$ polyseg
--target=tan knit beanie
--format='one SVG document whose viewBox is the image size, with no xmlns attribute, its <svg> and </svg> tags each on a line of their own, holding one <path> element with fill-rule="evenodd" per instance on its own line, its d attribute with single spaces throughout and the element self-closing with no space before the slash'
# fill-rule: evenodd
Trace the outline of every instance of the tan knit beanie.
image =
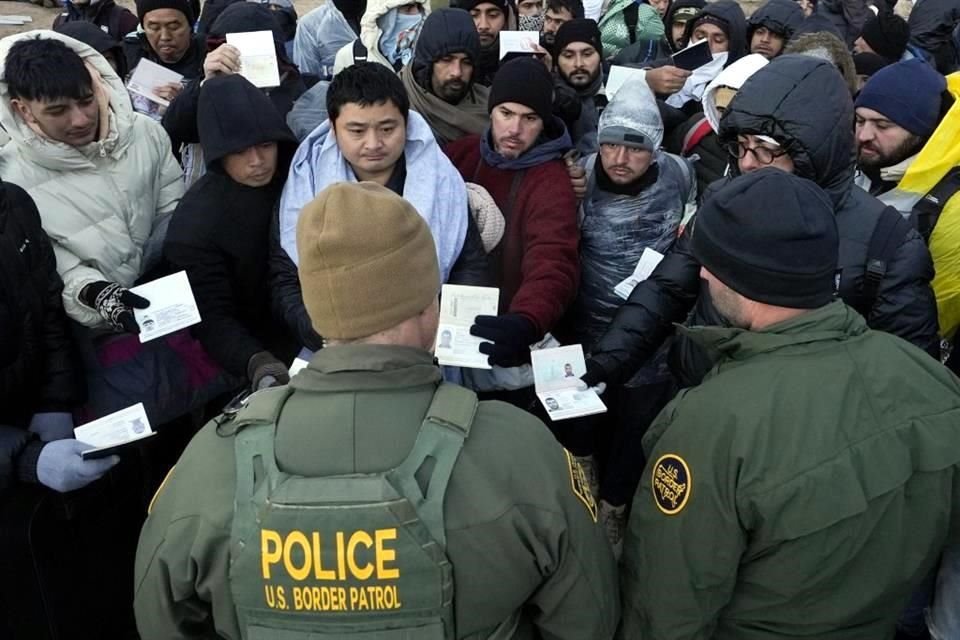
<svg viewBox="0 0 960 640">
<path fill-rule="evenodd" d="M 365 337 L 390 328 L 418 315 L 436 300 L 441 285 L 435 245 L 430 229 L 412 205 L 386 188 L 370 182 L 344 183 L 329 186 L 302 209 L 297 228 L 297 245 L 299 256 L 299 274 L 304 302 L 314 328 L 323 338 L 343 340 Z"/>
</svg>

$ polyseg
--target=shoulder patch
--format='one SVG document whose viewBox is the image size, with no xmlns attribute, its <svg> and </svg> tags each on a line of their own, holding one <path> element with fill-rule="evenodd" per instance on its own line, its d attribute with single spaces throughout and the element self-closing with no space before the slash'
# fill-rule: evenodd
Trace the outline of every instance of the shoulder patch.
<svg viewBox="0 0 960 640">
<path fill-rule="evenodd" d="M 594 522 L 598 522 L 598 510 L 597 505 L 588 483 L 585 472 L 579 463 L 570 452 L 564 449 L 564 452 L 567 458 L 572 491 L 584 505 Z"/>
<path fill-rule="evenodd" d="M 688 466 L 683 458 L 675 454 L 665 454 L 660 457 L 652 467 L 652 489 L 654 500 L 659 510 L 667 515 L 675 515 L 681 512 L 688 502 L 692 489 L 692 475 Z"/>
</svg>

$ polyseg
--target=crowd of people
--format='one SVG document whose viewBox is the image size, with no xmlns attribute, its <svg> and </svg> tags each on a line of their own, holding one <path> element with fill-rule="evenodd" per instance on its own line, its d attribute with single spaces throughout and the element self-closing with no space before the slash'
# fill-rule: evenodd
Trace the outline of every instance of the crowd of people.
<svg viewBox="0 0 960 640">
<path fill-rule="evenodd" d="M 330 0 L 301 17 L 289 0 L 137 0 L 136 15 L 111 0 L 68 0 L 51 28 L 0 38 L 0 541 L 2 638 L 392 638 L 859 639 L 960 637 L 960 256 L 960 1 L 918 0 L 904 19 L 893 0 L 768 0 L 748 16 L 735 0 L 457 0 L 433 10 L 428 0 Z M 489 368 L 439 366 L 434 358 L 442 284 L 497 288 L 500 308 L 468 327 Z M 579 389 L 600 394 L 606 413 L 553 420 L 535 393 L 530 353 L 548 344 L 581 345 L 586 359 Z M 152 301 L 135 287 L 185 271 L 202 321 L 147 341 L 139 318 Z M 73 429 L 139 403 L 158 436 L 96 458 Z M 231 33 L 271 32 L 280 82 L 264 89 L 248 80 Z M 145 96 L 130 80 L 144 59 L 182 77 Z M 509 51 L 502 33 L 532 33 L 529 51 Z M 690 66 L 686 48 L 703 42 L 705 60 Z M 445 329 L 442 347 L 459 344 Z"/>
</svg>

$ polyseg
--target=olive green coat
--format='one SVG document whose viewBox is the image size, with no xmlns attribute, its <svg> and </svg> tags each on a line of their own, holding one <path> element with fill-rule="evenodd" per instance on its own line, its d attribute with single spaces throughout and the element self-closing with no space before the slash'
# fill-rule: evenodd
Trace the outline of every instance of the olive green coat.
<svg viewBox="0 0 960 640">
<path fill-rule="evenodd" d="M 456 625 L 458 638 L 483 638 L 525 604 L 526 615 L 515 638 L 533 638 L 535 626 L 543 638 L 579 640 L 612 638 L 620 613 L 614 560 L 602 529 L 596 522 L 592 498 L 575 495 L 572 479 L 577 469 L 546 427 L 530 415 L 504 403 L 482 402 L 449 482 L 445 500 L 446 552 L 454 568 Z M 290 383 L 294 390 L 279 416 L 275 446 L 277 463 L 287 473 L 311 476 L 375 472 L 393 468 L 409 453 L 441 376 L 429 353 L 413 348 L 353 345 L 323 349 Z M 138 627 L 143 639 L 241 637 L 227 579 L 235 484 L 234 438 L 210 424 L 197 434 L 159 492 L 140 537 L 137 557 L 135 607 Z"/>
<path fill-rule="evenodd" d="M 659 416 L 644 442 L 649 464 L 635 499 L 625 546 L 623 574 L 624 637 L 631 640 L 816 638 L 820 640 L 882 640 L 893 637 L 895 623 L 911 592 L 934 565 L 951 529 L 956 533 L 960 479 L 960 384 L 944 367 L 904 340 L 868 329 L 860 315 L 838 302 L 760 331 L 700 327 L 687 330 L 690 337 L 720 352 L 720 361 L 700 386 L 682 392 Z"/>
</svg>

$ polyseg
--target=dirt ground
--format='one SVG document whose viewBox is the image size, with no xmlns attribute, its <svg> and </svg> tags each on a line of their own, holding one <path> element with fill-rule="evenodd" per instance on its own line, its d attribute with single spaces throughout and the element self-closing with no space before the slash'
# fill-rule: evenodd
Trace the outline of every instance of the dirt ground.
<svg viewBox="0 0 960 640">
<path fill-rule="evenodd" d="M 21 27 L 17 26 L 0 26 L 0 37 L 2 37 L 23 31 L 41 28 L 49 28 L 60 9 L 48 9 L 23 1 L 0 0 L 0 15 L 23 15 L 30 16 L 34 21 Z M 298 13 L 302 16 L 323 2 L 323 0 L 293 0 Z M 760 2 L 756 0 L 742 0 L 741 4 L 748 15 Z M 130 0 L 118 0 L 118 4 L 129 7 L 135 13 L 134 2 Z"/>
</svg>

